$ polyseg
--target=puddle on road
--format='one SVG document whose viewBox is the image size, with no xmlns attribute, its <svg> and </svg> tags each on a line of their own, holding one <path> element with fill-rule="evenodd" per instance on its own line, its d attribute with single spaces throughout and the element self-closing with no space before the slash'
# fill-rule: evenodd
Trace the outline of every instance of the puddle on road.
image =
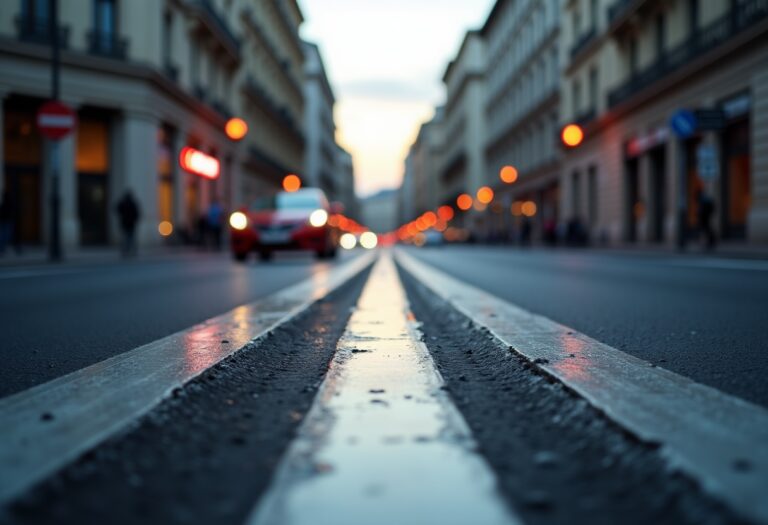
<svg viewBox="0 0 768 525">
<path fill-rule="evenodd" d="M 473 451 L 475 446 L 465 422 L 442 388 L 443 382 L 420 338 L 390 255 L 386 253 L 376 265 L 338 347 L 337 353 L 313 406 L 281 465 L 270 489 L 251 517 L 250 524 L 316 524 L 321 515 L 324 522 L 337 524 L 418 523 L 464 524 L 468 523 L 501 524 L 517 523 L 497 493 L 495 477 L 483 459 Z"/>
</svg>

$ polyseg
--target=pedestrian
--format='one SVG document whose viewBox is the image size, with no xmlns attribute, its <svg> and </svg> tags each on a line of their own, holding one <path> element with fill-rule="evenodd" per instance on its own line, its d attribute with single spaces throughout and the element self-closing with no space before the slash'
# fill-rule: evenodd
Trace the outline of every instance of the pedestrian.
<svg viewBox="0 0 768 525">
<path fill-rule="evenodd" d="M 710 250 L 714 249 L 716 242 L 716 237 L 712 221 L 715 210 L 715 206 L 714 201 L 710 195 L 701 188 L 698 193 L 698 218 L 699 234 L 704 236 L 704 240 L 706 249 Z"/>
<path fill-rule="evenodd" d="M 0 257 L 4 254 L 6 248 L 9 244 L 13 246 L 18 255 L 20 252 L 20 246 L 16 232 L 16 220 L 17 212 L 15 200 L 11 196 L 10 192 L 6 187 L 0 202 Z"/>
<path fill-rule="evenodd" d="M 217 251 L 221 249 L 222 241 L 222 228 L 223 208 L 215 199 L 210 205 L 207 214 L 207 222 L 208 232 L 210 236 L 213 249 Z"/>
<path fill-rule="evenodd" d="M 135 235 L 136 226 L 140 218 L 140 211 L 139 206 L 131 192 L 127 190 L 118 203 L 117 208 L 117 214 L 118 214 L 123 237 L 122 242 L 122 253 L 123 257 L 128 257 L 136 254 Z"/>
<path fill-rule="evenodd" d="M 522 222 L 520 239 L 521 245 L 525 247 L 530 245 L 531 241 L 532 228 L 532 224 L 528 218 L 523 218 Z"/>
</svg>

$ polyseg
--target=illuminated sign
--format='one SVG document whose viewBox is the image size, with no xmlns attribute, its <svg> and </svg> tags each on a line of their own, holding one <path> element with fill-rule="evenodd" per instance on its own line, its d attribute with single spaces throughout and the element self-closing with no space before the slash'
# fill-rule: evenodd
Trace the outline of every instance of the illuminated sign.
<svg viewBox="0 0 768 525">
<path fill-rule="evenodd" d="M 218 178 L 220 174 L 220 162 L 215 158 L 191 147 L 184 147 L 181 151 L 179 159 L 180 166 L 187 172 L 212 180 Z"/>
</svg>

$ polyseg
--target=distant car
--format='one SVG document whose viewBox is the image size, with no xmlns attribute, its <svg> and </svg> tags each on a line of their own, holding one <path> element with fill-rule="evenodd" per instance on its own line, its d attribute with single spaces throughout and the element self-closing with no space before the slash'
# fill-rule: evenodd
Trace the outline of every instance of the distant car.
<svg viewBox="0 0 768 525">
<path fill-rule="evenodd" d="M 322 190 L 314 188 L 306 188 L 293 192 L 282 192 L 258 199 L 248 208 L 243 208 L 233 213 L 230 217 L 231 248 L 234 258 L 239 261 L 245 261 L 252 252 L 257 253 L 262 260 L 269 260 L 275 251 L 292 249 L 313 251 L 318 258 L 332 258 L 336 256 L 338 243 L 338 232 L 327 223 L 333 210 Z"/>
</svg>

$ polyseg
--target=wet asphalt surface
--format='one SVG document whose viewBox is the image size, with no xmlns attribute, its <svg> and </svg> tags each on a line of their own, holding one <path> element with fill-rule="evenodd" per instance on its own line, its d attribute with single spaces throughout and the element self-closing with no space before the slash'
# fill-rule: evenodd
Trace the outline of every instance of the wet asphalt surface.
<svg viewBox="0 0 768 525">
<path fill-rule="evenodd" d="M 34 266 L 0 269 L 0 331 L 2 338 L 0 349 L 0 397 L 24 390 L 181 330 L 305 279 L 323 267 L 347 260 L 353 254 L 345 253 L 335 262 L 318 262 L 312 256 L 299 253 L 279 255 L 274 262 L 260 263 L 253 260 L 244 265 L 233 262 L 227 253 L 200 253 L 162 259 L 94 264 L 66 264 L 59 266 Z"/>
<path fill-rule="evenodd" d="M 464 316 L 440 300 L 406 273 L 400 271 L 412 310 L 423 331 L 425 342 L 446 383 L 448 392 L 470 427 L 480 453 L 484 455 L 497 476 L 502 494 L 525 523 L 532 525 L 552 525 L 561 523 L 624 524 L 713 524 L 740 523 L 740 519 L 719 503 L 701 492 L 695 483 L 670 469 L 656 448 L 638 442 L 562 385 L 537 371 L 537 366 L 501 345 L 487 330 L 477 328 Z"/>
<path fill-rule="evenodd" d="M 768 261 L 742 261 L 679 256 L 628 255 L 576 250 L 549 251 L 475 246 L 410 249 L 409 253 L 457 278 L 535 313 L 543 315 L 621 350 L 720 390 L 764 406 L 768 404 Z"/>
<path fill-rule="evenodd" d="M 278 328 L 212 368 L 185 386 L 128 429 L 113 437 L 25 495 L 8 509 L 6 515 L 0 508 L 0 523 L 73 525 L 85 523 L 134 524 L 241 524 L 267 486 L 280 459 L 312 403 L 369 272 L 365 271 L 289 323 Z"/>
</svg>

